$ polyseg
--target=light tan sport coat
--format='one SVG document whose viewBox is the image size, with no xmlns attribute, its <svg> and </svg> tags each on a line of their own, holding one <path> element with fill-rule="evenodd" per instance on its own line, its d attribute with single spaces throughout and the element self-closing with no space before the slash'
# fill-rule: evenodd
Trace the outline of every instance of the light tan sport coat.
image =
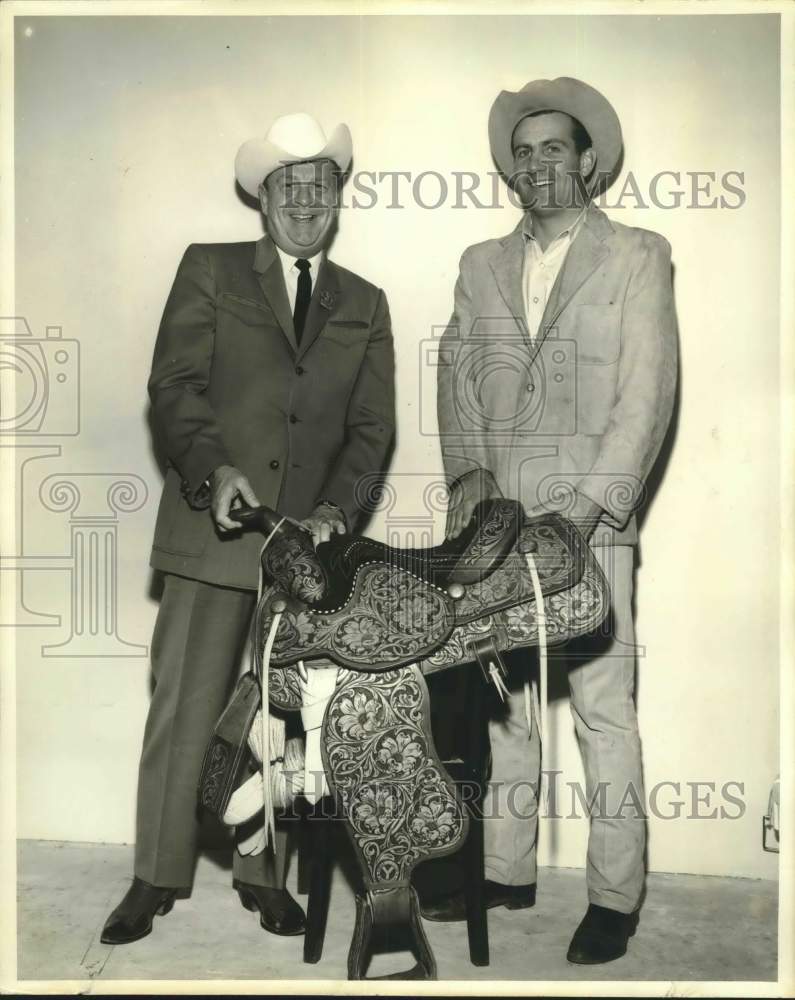
<svg viewBox="0 0 795 1000">
<path fill-rule="evenodd" d="M 438 345 L 438 418 L 445 472 L 453 478 L 479 466 L 491 471 L 504 495 L 521 500 L 526 509 L 566 509 L 575 490 L 591 498 L 605 511 L 592 541 L 598 544 L 633 544 L 638 540 L 634 512 L 644 502 L 645 481 L 659 451 L 671 417 L 677 377 L 677 338 L 669 243 L 657 233 L 612 222 L 594 206 L 589 207 L 555 283 L 534 341 L 529 337 L 523 301 L 524 236 L 521 223 L 510 235 L 472 246 L 462 255 L 452 318 Z"/>
</svg>

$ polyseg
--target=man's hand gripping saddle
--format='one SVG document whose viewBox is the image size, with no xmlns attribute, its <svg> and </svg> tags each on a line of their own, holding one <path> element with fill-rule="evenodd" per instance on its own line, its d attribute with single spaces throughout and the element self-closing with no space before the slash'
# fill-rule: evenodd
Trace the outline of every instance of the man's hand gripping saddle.
<svg viewBox="0 0 795 1000">
<path fill-rule="evenodd" d="M 238 521 L 267 535 L 261 556 L 263 587 L 255 613 L 253 640 L 256 665 L 263 672 L 269 703 L 283 711 L 303 710 L 310 671 L 336 665 L 319 729 L 323 771 L 344 818 L 364 876 L 365 895 L 357 896 L 357 921 L 349 958 L 349 978 L 362 979 L 373 929 L 382 926 L 409 928 L 418 965 L 404 977 L 433 978 L 436 967 L 422 929 L 409 875 L 418 862 L 458 850 L 467 832 L 467 813 L 436 753 L 430 730 L 427 673 L 476 662 L 499 690 L 506 672 L 500 653 L 518 647 L 558 645 L 597 628 L 608 614 L 610 599 L 607 583 L 583 536 L 572 522 L 555 512 L 528 519 L 518 501 L 495 499 L 480 502 L 467 528 L 456 538 L 431 549 L 397 549 L 365 537 L 337 536 L 313 549 L 310 533 L 264 507 L 236 511 Z M 229 708 L 226 729 L 220 720 L 205 762 L 200 793 L 204 806 L 223 813 L 232 791 L 218 776 L 229 773 L 231 730 L 251 723 L 256 708 L 249 688 L 248 696 Z"/>
</svg>

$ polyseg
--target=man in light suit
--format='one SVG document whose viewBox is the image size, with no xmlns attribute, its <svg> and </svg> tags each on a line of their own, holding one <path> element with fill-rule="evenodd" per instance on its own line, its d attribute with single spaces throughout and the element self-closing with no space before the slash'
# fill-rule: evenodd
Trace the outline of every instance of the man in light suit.
<svg viewBox="0 0 795 1000">
<path fill-rule="evenodd" d="M 625 953 L 644 886 L 645 830 L 640 742 L 634 699 L 633 571 L 637 536 L 635 513 L 671 417 L 677 373 L 677 345 L 669 244 L 658 234 L 612 222 L 590 202 L 595 190 L 615 174 L 622 152 L 621 128 L 615 111 L 602 94 L 578 80 L 561 78 L 530 82 L 519 93 L 501 92 L 491 110 L 489 130 L 493 158 L 522 201 L 526 213 L 511 235 L 470 247 L 461 258 L 454 314 L 439 346 L 438 415 L 445 471 L 453 482 L 447 532 L 457 536 L 479 500 L 499 494 L 521 500 L 529 514 L 557 508 L 575 521 L 589 540 L 612 588 L 612 633 L 580 646 L 568 673 L 573 717 L 583 759 L 591 821 L 587 861 L 588 909 L 570 944 L 568 960 L 585 964 L 608 962 Z M 534 905 L 536 884 L 537 785 L 540 765 L 539 730 L 525 706 L 526 656 L 512 659 L 510 695 L 504 713 L 490 722 L 493 765 L 485 812 L 487 904 L 520 908 Z M 460 919 L 464 914 L 460 896 L 425 900 L 422 913 L 432 919 Z"/>
<path fill-rule="evenodd" d="M 305 113 L 279 117 L 266 136 L 243 144 L 235 162 L 240 187 L 259 200 L 269 233 L 257 242 L 189 246 L 182 260 L 160 324 L 149 385 L 155 425 L 170 460 L 156 524 L 151 565 L 166 575 L 152 646 L 155 687 L 146 725 L 139 775 L 135 875 L 131 888 L 105 925 L 102 941 L 116 945 L 136 940 L 151 932 L 154 914 L 169 912 L 177 892 L 191 887 L 197 847 L 197 787 L 204 751 L 233 683 L 256 599 L 261 536 L 241 534 L 229 511 L 240 502 L 270 506 L 308 526 L 317 542 L 354 528 L 361 515 L 355 486 L 362 475 L 384 467 L 394 436 L 394 358 L 388 306 L 383 291 L 326 258 L 336 222 L 342 178 L 351 160 L 351 137 L 346 125 L 339 125 L 328 140 L 317 122 Z M 304 913 L 285 888 L 286 836 L 277 829 L 275 851 L 234 857 L 234 884 L 246 909 L 259 910 L 262 927 L 282 936 L 304 932 Z"/>
</svg>

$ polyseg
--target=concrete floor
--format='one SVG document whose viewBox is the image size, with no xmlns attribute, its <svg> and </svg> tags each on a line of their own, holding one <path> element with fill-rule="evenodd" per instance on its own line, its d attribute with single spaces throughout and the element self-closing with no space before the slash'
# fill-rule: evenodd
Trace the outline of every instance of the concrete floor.
<svg viewBox="0 0 795 1000">
<path fill-rule="evenodd" d="M 302 937 L 280 938 L 261 931 L 256 915 L 243 910 L 231 886 L 231 872 L 223 855 L 201 857 L 191 898 L 177 901 L 170 915 L 156 918 L 153 934 L 137 943 L 113 948 L 98 942 L 103 922 L 129 886 L 133 849 L 121 846 L 26 841 L 19 844 L 18 980 L 198 980 L 344 979 L 354 913 L 353 894 L 345 870 L 336 867 L 324 953 L 319 965 L 302 964 Z M 437 960 L 439 980 L 579 981 L 644 980 L 771 981 L 777 977 L 777 883 L 757 880 L 651 874 L 639 927 L 626 956 L 606 966 L 585 968 L 569 965 L 564 958 L 568 942 L 585 909 L 584 874 L 578 869 L 548 869 L 541 872 L 537 906 L 527 911 L 489 911 L 491 966 L 477 969 L 469 963 L 464 924 L 424 923 Z M 379 956 L 370 967 L 374 975 L 406 968 L 409 963 L 400 955 Z M 291 864 L 288 886 L 295 896 L 295 863 Z"/>
</svg>

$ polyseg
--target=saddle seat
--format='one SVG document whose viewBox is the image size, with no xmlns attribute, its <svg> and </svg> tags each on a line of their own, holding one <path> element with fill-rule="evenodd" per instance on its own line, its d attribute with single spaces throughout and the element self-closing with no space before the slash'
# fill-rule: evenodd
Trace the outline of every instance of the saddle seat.
<svg viewBox="0 0 795 1000">
<path fill-rule="evenodd" d="M 397 548 L 364 536 L 334 535 L 328 542 L 320 543 L 314 553 L 314 565 L 311 575 L 297 550 L 291 554 L 301 572 L 300 592 L 290 594 L 312 605 L 313 611 L 328 611 L 342 606 L 352 592 L 357 574 L 365 565 L 382 564 L 393 569 L 401 569 L 444 591 L 454 582 L 466 587 L 483 581 L 496 571 L 515 548 L 524 519 L 524 512 L 519 501 L 500 499 L 486 499 L 478 503 L 468 524 L 457 537 L 430 548 Z M 234 511 L 234 518 L 244 525 L 266 531 L 266 525 L 260 523 L 263 507 Z M 315 585 L 307 587 L 307 575 L 313 576 Z M 269 558 L 266 552 L 263 558 L 266 564 Z M 284 565 L 280 577 L 284 581 Z"/>
</svg>

